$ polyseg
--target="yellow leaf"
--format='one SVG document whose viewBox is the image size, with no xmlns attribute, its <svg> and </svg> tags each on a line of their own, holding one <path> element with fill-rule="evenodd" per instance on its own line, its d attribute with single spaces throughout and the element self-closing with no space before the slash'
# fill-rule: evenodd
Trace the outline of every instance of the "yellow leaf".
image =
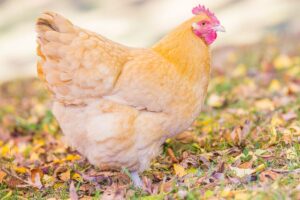
<svg viewBox="0 0 300 200">
<path fill-rule="evenodd" d="M 280 117 L 278 115 L 274 115 L 271 120 L 271 125 L 276 127 L 279 126 L 284 125 L 285 121 Z"/>
<path fill-rule="evenodd" d="M 182 168 L 182 166 L 178 164 L 175 164 L 173 165 L 175 173 L 178 177 L 182 177 L 186 175 L 187 173 L 184 168 L 183 166 Z"/>
<path fill-rule="evenodd" d="M 39 155 L 37 153 L 33 152 L 31 152 L 30 156 L 30 160 L 33 161 L 35 160 L 39 160 Z"/>
<path fill-rule="evenodd" d="M 72 177 L 72 179 L 78 181 L 78 182 L 82 182 L 83 180 L 81 175 L 77 173 L 74 173 Z"/>
<path fill-rule="evenodd" d="M 3 146 L 1 149 L 1 153 L 0 151 L 1 155 L 2 156 L 4 157 L 7 156 L 7 153 L 8 155 L 10 151 L 10 147 L 7 145 Z"/>
<path fill-rule="evenodd" d="M 255 172 L 259 172 L 263 171 L 266 167 L 265 164 L 260 164 L 262 165 L 257 166 L 254 171 Z"/>
<path fill-rule="evenodd" d="M 259 110 L 268 110 L 273 111 L 275 108 L 275 106 L 273 102 L 269 99 L 265 99 L 267 98 L 263 99 L 262 99 L 255 102 L 255 107 Z"/>
<path fill-rule="evenodd" d="M 14 166 L 13 169 L 17 172 L 23 174 L 25 174 L 27 172 L 27 168 L 23 167 Z"/>
<path fill-rule="evenodd" d="M 220 196 L 224 198 L 229 197 L 233 197 L 234 193 L 232 192 L 230 188 L 225 188 L 223 191 L 221 191 L 220 195 L 222 195 Z"/>
<path fill-rule="evenodd" d="M 235 200 L 241 200 L 250 199 L 250 197 L 251 195 L 247 193 L 241 192 L 240 193 L 236 193 L 234 197 Z"/>
<path fill-rule="evenodd" d="M 68 161 L 72 161 L 79 160 L 82 158 L 80 156 L 76 154 L 74 155 L 70 155 L 72 154 L 68 155 L 67 154 L 66 160 Z"/>
<path fill-rule="evenodd" d="M 271 132 L 270 130 L 271 136 L 270 141 L 268 143 L 269 146 L 275 144 L 277 140 L 277 131 L 275 127 L 271 127 Z"/>
<path fill-rule="evenodd" d="M 270 84 L 269 87 L 269 91 L 276 92 L 274 91 L 279 91 L 281 89 L 281 85 L 279 81 L 277 79 L 273 79 Z"/>
<path fill-rule="evenodd" d="M 64 183 L 60 182 L 56 182 L 53 186 L 54 189 L 59 189 L 64 188 Z"/>
<path fill-rule="evenodd" d="M 277 57 L 274 61 L 274 63 L 273 63 L 275 68 L 278 69 L 282 69 L 290 67 L 292 64 L 292 60 L 286 55 L 281 55 Z"/>
</svg>

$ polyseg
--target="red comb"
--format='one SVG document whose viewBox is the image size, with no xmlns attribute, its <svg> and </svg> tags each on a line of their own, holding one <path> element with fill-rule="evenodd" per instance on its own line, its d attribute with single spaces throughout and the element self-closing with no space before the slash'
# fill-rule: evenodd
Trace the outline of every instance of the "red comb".
<svg viewBox="0 0 300 200">
<path fill-rule="evenodd" d="M 213 13 L 208 9 L 204 6 L 200 5 L 197 6 L 192 9 L 192 13 L 195 15 L 198 15 L 202 13 L 206 14 L 207 16 L 211 18 L 211 20 L 212 20 L 219 23 L 219 21 L 214 14 L 215 13 Z"/>
</svg>

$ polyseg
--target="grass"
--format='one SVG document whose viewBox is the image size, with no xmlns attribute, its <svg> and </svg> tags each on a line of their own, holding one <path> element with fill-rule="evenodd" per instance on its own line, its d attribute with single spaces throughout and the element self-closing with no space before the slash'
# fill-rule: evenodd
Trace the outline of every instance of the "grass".
<svg viewBox="0 0 300 200">
<path fill-rule="evenodd" d="M 299 55 L 300 45 L 291 42 L 268 38 L 259 44 L 251 46 L 233 48 L 229 52 L 225 49 L 214 54 L 216 59 L 220 58 L 221 67 L 215 64 L 204 110 L 194 123 L 192 129 L 186 132 L 176 139 L 168 139 L 163 146 L 163 153 L 152 162 L 151 168 L 142 174 L 145 186 L 143 190 L 134 189 L 126 173 L 114 172 L 101 172 L 82 158 L 73 150 L 63 144 L 59 127 L 49 109 L 50 105 L 49 96 L 39 81 L 35 79 L 14 81 L 2 84 L 0 90 L 0 199 L 65 199 L 78 197 L 82 199 L 117 198 L 153 200 L 158 199 L 300 199 L 300 59 Z"/>
</svg>

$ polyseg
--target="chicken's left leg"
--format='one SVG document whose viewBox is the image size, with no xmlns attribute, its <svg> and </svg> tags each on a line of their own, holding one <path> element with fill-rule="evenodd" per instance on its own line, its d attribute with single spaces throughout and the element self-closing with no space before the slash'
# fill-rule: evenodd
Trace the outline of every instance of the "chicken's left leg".
<svg viewBox="0 0 300 200">
<path fill-rule="evenodd" d="M 139 176 L 138 172 L 134 171 L 135 172 L 131 172 L 131 178 L 133 182 L 135 187 L 140 188 L 142 188 L 143 184 L 142 181 Z"/>
</svg>

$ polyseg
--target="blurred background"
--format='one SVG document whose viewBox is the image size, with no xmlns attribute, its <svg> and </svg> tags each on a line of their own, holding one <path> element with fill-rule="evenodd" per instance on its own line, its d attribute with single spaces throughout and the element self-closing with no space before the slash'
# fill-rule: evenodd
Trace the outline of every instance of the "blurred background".
<svg viewBox="0 0 300 200">
<path fill-rule="evenodd" d="M 203 4 L 215 12 L 215 13 L 227 30 L 226 34 L 220 34 L 219 38 L 212 48 L 215 50 L 229 46 L 254 44 L 266 37 L 270 37 L 273 35 L 281 35 L 281 37 L 299 36 L 300 28 L 300 0 L 294 0 L 184 0 L 78 0 L 0 0 L 0 82 L 2 82 L 16 78 L 36 76 L 35 69 L 35 49 L 36 45 L 34 28 L 35 20 L 42 11 L 49 10 L 56 11 L 74 22 L 75 24 L 99 33 L 115 41 L 134 47 L 146 47 L 150 46 L 167 33 L 175 26 L 192 16 L 191 15 L 191 9 L 198 4 Z"/>
</svg>

